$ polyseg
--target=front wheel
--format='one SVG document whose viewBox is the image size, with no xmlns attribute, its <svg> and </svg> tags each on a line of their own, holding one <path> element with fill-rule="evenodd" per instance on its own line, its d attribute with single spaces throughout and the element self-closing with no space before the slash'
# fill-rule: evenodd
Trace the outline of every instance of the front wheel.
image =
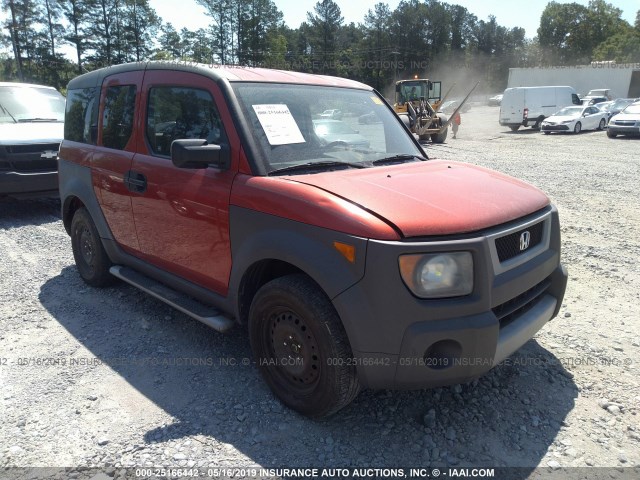
<svg viewBox="0 0 640 480">
<path fill-rule="evenodd" d="M 603 130 L 605 128 L 606 122 L 604 118 L 602 118 L 599 123 L 598 130 Z"/>
<path fill-rule="evenodd" d="M 443 132 L 439 133 L 431 134 L 431 141 L 435 144 L 440 144 L 444 143 L 447 137 L 448 133 L 448 128 L 443 131 Z"/>
<path fill-rule="evenodd" d="M 287 406 L 307 416 L 322 417 L 333 414 L 351 402 L 360 391 L 351 349 L 343 326 L 331 302 L 317 285 L 305 275 L 296 274 L 277 278 L 267 283 L 259 290 L 251 304 L 249 315 L 249 334 L 252 351 L 265 380 L 276 396 Z"/>
<path fill-rule="evenodd" d="M 85 208 L 80 208 L 74 214 L 71 225 L 71 234 L 72 250 L 77 268 L 82 279 L 88 284 L 95 287 L 103 287 L 113 283 L 116 279 L 108 272 L 112 264 L 103 246 L 97 230 L 91 217 Z"/>
<path fill-rule="evenodd" d="M 574 128 L 574 133 L 579 134 L 581 130 L 581 123 L 579 122 L 577 122 Z"/>
<path fill-rule="evenodd" d="M 607 132 L 607 136 L 610 138 L 616 138 L 617 134 L 610 129 L 608 129 Z"/>
</svg>

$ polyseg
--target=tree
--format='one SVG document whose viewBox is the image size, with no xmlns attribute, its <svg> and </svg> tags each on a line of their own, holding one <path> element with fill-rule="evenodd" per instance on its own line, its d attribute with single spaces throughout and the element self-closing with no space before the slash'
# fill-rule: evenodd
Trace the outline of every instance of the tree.
<svg viewBox="0 0 640 480">
<path fill-rule="evenodd" d="M 20 16 L 20 9 L 21 5 L 16 0 L 4 0 L 2 6 L 4 11 L 9 10 L 10 16 L 5 26 L 9 31 L 15 60 L 16 60 L 17 72 L 19 80 L 24 82 L 24 75 L 22 57 L 23 40 L 20 34 L 20 24 L 19 20 Z"/>
<path fill-rule="evenodd" d="M 5 25 L 9 32 L 17 68 L 18 78 L 22 81 L 37 74 L 38 59 L 47 48 L 43 43 L 48 36 L 41 31 L 44 20 L 41 12 L 34 0 L 3 0 L 2 8 L 10 14 Z"/>
<path fill-rule="evenodd" d="M 594 49 L 608 38 L 616 34 L 626 23 L 621 18 L 622 11 L 603 0 L 591 0 L 587 7 L 574 3 L 567 4 L 549 3 L 542 14 L 538 34 L 540 45 L 545 52 L 545 56 L 553 62 L 563 64 L 577 64 L 590 62 Z"/>
<path fill-rule="evenodd" d="M 277 31 L 283 25 L 283 15 L 271 0 L 254 0 L 240 5 L 239 24 L 237 36 L 238 54 L 238 63 L 242 65 L 258 66 L 264 61 L 268 48 L 270 40 L 276 48 L 282 48 L 281 41 L 277 39 L 278 35 Z"/>
<path fill-rule="evenodd" d="M 390 41 L 389 20 L 391 13 L 389 6 L 384 3 L 378 3 L 374 6 L 373 10 L 369 9 L 364 19 L 364 23 L 362 26 L 364 35 L 360 45 L 362 64 L 364 67 L 361 73 L 367 83 L 371 82 L 376 89 L 380 90 L 389 78 L 390 70 L 392 76 L 395 71 L 395 65 L 391 65 L 392 53 L 393 49 Z M 385 69 L 385 65 L 393 67 Z"/>
<path fill-rule="evenodd" d="M 56 58 L 56 39 L 62 37 L 64 29 L 60 22 L 61 14 L 61 8 L 59 3 L 55 0 L 44 0 L 45 11 L 46 15 L 47 31 L 49 39 L 50 53 L 52 58 Z"/>
<path fill-rule="evenodd" d="M 119 20 L 119 0 L 93 0 L 87 3 L 90 9 L 90 13 L 94 20 L 89 30 L 91 34 L 91 47 L 94 53 L 89 57 L 96 67 L 109 66 L 114 64 L 114 48 L 117 42 L 116 28 Z"/>
<path fill-rule="evenodd" d="M 152 52 L 153 38 L 155 38 L 160 22 L 155 10 L 149 6 L 148 0 L 124 0 L 122 16 L 122 25 L 120 37 L 118 39 L 118 44 L 123 44 L 127 46 L 125 49 L 125 61 L 140 61 L 149 58 Z"/>
<path fill-rule="evenodd" d="M 460 55 L 465 49 L 473 35 L 473 28 L 477 21 L 475 15 L 470 14 L 466 8 L 459 5 L 444 5 L 449 10 L 450 28 L 451 32 L 450 43 L 450 49 L 454 56 Z"/>
<path fill-rule="evenodd" d="M 286 58 L 287 50 L 287 39 L 284 32 L 279 29 L 275 29 L 267 32 L 266 45 L 266 49 L 262 61 L 262 66 L 267 68 L 282 69 L 287 69 L 287 62 Z"/>
<path fill-rule="evenodd" d="M 593 59 L 602 61 L 613 60 L 620 63 L 635 63 L 640 62 L 640 32 L 636 29 L 629 26 L 625 29 L 608 38 L 595 48 L 593 52 Z"/>
<path fill-rule="evenodd" d="M 158 39 L 159 46 L 160 48 L 155 51 L 154 59 L 160 60 L 173 59 L 182 59 L 185 55 L 185 45 L 182 38 L 171 23 L 165 23 L 160 26 L 160 31 L 161 33 Z"/>
<path fill-rule="evenodd" d="M 267 34 L 282 25 L 282 14 L 271 0 L 195 0 L 206 9 L 208 16 L 212 19 L 213 45 L 220 63 L 236 63 L 244 65 L 257 65 L 264 59 Z"/>
<path fill-rule="evenodd" d="M 59 0 L 63 14 L 69 24 L 64 38 L 67 42 L 74 46 L 76 51 L 77 68 L 78 74 L 82 73 L 83 67 L 83 56 L 89 45 L 89 38 L 90 34 L 89 21 L 91 12 L 89 3 L 82 0 Z"/>
<path fill-rule="evenodd" d="M 312 52 L 315 58 L 321 61 L 320 72 L 325 73 L 336 73 L 336 61 L 337 40 L 338 32 L 344 21 L 339 6 L 331 0 L 322 0 L 317 2 L 314 8 L 315 14 L 307 12 L 307 20 L 309 27 L 309 41 Z"/>
<path fill-rule="evenodd" d="M 223 64 L 227 64 L 227 58 L 232 56 L 228 51 L 229 39 L 231 35 L 230 31 L 230 22 L 231 16 L 229 0 L 196 0 L 198 4 L 204 7 L 212 21 L 211 29 L 213 34 L 212 43 L 215 52 L 216 51 L 219 63 Z"/>
<path fill-rule="evenodd" d="M 583 57 L 588 49 L 588 39 L 584 32 L 584 26 L 588 26 L 588 9 L 576 3 L 560 4 L 551 1 L 545 8 L 542 14 L 538 31 L 538 36 L 541 48 L 545 51 L 545 55 L 551 63 L 568 64 L 573 64 L 585 61 Z"/>
</svg>

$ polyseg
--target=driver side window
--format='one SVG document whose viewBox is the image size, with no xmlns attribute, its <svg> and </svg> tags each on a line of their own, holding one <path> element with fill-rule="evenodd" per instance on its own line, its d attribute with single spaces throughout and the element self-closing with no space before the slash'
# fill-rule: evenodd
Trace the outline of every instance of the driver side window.
<svg viewBox="0 0 640 480">
<path fill-rule="evenodd" d="M 221 119 L 211 94 L 205 90 L 183 87 L 155 87 L 150 89 L 148 103 L 146 129 L 146 136 L 152 154 L 169 157 L 171 144 L 175 139 L 203 139 L 212 144 L 226 143 L 226 138 L 223 128 Z"/>
</svg>

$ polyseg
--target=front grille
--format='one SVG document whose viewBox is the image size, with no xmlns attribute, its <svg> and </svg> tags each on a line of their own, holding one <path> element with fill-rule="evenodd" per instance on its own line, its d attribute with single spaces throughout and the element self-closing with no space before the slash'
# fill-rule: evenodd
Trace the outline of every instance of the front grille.
<svg viewBox="0 0 640 480">
<path fill-rule="evenodd" d="M 11 145 L 0 147 L 0 154 L 6 167 L 17 172 L 26 172 L 55 171 L 57 168 L 57 154 L 59 147 L 59 143 L 43 143 L 39 144 Z"/>
<path fill-rule="evenodd" d="M 635 126 L 636 122 L 637 121 L 631 120 L 617 120 L 613 122 L 615 125 L 626 126 Z"/>
<path fill-rule="evenodd" d="M 544 229 L 544 220 L 538 223 L 505 236 L 496 239 L 495 242 L 497 252 L 499 260 L 501 263 L 513 258 L 527 251 L 533 247 L 539 244 L 542 240 Z M 520 239 L 522 234 L 527 231 L 530 233 L 530 241 L 528 247 L 522 251 L 520 248 Z"/>
<path fill-rule="evenodd" d="M 569 127 L 566 125 L 562 125 L 548 124 L 550 125 L 545 125 L 543 128 L 544 131 L 548 131 L 552 130 L 556 131 L 569 130 Z"/>
<path fill-rule="evenodd" d="M 39 155 L 46 151 L 52 151 L 57 152 L 59 148 L 59 143 L 52 143 L 50 144 L 36 144 L 18 145 L 6 146 L 5 149 L 9 155 L 35 154 Z"/>
<path fill-rule="evenodd" d="M 551 283 L 550 279 L 546 279 L 528 290 L 506 302 L 491 309 L 500 322 L 500 328 L 503 328 L 512 322 L 532 307 L 536 302 L 546 291 L 549 287 Z"/>
</svg>

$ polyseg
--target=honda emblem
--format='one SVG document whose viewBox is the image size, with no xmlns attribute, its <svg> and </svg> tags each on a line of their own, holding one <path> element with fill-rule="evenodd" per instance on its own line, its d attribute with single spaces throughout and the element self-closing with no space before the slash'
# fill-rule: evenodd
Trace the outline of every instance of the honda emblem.
<svg viewBox="0 0 640 480">
<path fill-rule="evenodd" d="M 524 251 L 525 250 L 529 247 L 530 243 L 530 232 L 528 231 L 524 231 L 520 236 L 520 251 Z"/>
</svg>

